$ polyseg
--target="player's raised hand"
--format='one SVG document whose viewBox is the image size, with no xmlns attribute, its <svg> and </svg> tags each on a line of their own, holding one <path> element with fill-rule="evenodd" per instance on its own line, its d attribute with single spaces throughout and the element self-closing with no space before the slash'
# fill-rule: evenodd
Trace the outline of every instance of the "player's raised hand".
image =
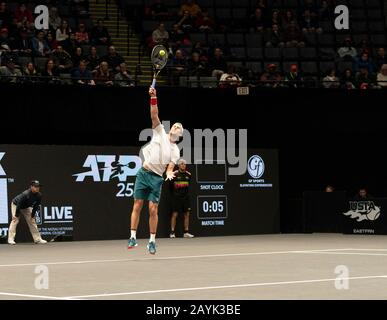
<svg viewBox="0 0 387 320">
<path fill-rule="evenodd" d="M 150 97 L 156 97 L 156 93 L 157 95 L 156 90 L 156 89 L 152 87 L 149 88 L 149 93 Z"/>
<path fill-rule="evenodd" d="M 166 174 L 167 177 L 166 177 L 165 181 L 172 180 L 176 177 L 175 176 L 176 172 L 170 171 L 169 170 Z"/>
</svg>

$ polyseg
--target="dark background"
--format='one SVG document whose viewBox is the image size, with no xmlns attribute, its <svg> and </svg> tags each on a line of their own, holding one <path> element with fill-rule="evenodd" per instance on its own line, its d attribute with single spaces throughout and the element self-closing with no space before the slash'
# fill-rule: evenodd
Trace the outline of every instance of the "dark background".
<svg viewBox="0 0 387 320">
<path fill-rule="evenodd" d="M 382 90 L 265 89 L 250 88 L 250 96 L 237 96 L 235 90 L 172 88 L 158 88 L 160 115 L 161 120 L 180 121 L 187 129 L 202 128 L 248 128 L 248 145 L 252 148 L 279 148 L 281 211 L 281 232 L 300 232 L 300 199 L 304 190 L 322 190 L 328 182 L 340 190 L 346 190 L 349 196 L 353 195 L 359 187 L 366 186 L 373 196 L 387 196 L 386 148 L 387 130 L 386 91 Z M 139 145 L 138 138 L 139 131 L 150 126 L 147 88 L 85 88 L 58 86 L 13 86 L 1 85 L 2 98 L 9 103 L 1 103 L 0 133 L 3 143 L 108 145 Z"/>
</svg>

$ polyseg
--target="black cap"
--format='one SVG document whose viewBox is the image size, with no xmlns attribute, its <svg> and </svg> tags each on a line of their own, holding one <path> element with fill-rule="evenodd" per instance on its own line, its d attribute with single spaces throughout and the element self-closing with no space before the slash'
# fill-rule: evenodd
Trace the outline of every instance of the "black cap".
<svg viewBox="0 0 387 320">
<path fill-rule="evenodd" d="M 31 180 L 30 186 L 38 187 L 42 187 L 41 183 L 37 180 L 33 180 L 32 182 Z"/>
</svg>

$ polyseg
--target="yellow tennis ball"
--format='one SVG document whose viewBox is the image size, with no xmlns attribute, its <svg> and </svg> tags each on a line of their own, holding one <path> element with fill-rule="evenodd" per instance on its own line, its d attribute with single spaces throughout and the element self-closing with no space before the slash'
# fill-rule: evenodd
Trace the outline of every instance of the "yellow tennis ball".
<svg viewBox="0 0 387 320">
<path fill-rule="evenodd" d="M 163 57 L 166 53 L 165 50 L 160 50 L 159 55 Z"/>
</svg>

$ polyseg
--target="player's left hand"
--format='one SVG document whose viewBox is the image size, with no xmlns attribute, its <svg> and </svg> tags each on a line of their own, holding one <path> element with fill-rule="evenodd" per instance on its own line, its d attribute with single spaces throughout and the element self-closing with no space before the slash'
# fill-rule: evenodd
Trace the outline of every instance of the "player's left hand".
<svg viewBox="0 0 387 320">
<path fill-rule="evenodd" d="M 165 181 L 169 180 L 173 180 L 175 177 L 175 172 L 171 171 L 169 172 L 167 172 L 166 176 L 167 174 L 167 176 L 165 180 Z"/>
</svg>

